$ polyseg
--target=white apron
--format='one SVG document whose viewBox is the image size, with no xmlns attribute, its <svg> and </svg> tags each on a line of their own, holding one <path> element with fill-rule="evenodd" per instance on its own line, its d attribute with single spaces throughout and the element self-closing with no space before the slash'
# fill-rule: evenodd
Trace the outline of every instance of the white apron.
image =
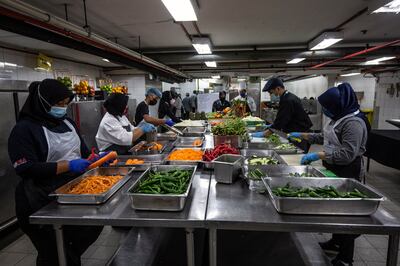
<svg viewBox="0 0 400 266">
<path fill-rule="evenodd" d="M 51 131 L 45 127 L 43 127 L 44 133 L 47 141 L 48 147 L 47 162 L 57 162 L 65 160 L 69 161 L 75 159 L 81 158 L 81 150 L 80 152 L 81 143 L 80 139 L 75 129 L 71 123 L 67 120 L 62 120 L 71 130 L 70 132 L 60 133 L 56 133 Z"/>
</svg>

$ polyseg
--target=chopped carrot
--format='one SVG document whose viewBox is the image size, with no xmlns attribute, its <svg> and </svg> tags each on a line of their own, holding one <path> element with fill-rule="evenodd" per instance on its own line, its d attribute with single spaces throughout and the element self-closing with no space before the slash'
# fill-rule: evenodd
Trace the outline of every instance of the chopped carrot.
<svg viewBox="0 0 400 266">
<path fill-rule="evenodd" d="M 203 155 L 203 151 L 199 150 L 189 149 L 179 149 L 181 150 L 176 150 L 171 153 L 168 158 L 172 161 L 201 161 Z"/>
<path fill-rule="evenodd" d="M 136 159 L 128 159 L 125 164 L 126 165 L 131 165 L 140 164 L 144 164 L 144 160 Z"/>
</svg>

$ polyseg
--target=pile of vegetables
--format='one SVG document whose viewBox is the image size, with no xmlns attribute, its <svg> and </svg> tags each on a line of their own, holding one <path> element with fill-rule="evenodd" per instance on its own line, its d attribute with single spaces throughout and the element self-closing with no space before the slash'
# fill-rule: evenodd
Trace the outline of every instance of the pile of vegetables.
<svg viewBox="0 0 400 266">
<path fill-rule="evenodd" d="M 266 175 L 260 171 L 262 170 L 256 169 L 251 171 L 250 171 L 248 175 L 248 179 L 253 180 L 261 180 L 262 177 Z"/>
<path fill-rule="evenodd" d="M 272 165 L 279 164 L 279 161 L 271 156 L 267 156 L 259 157 L 255 155 L 254 154 L 251 158 L 247 159 L 249 165 Z"/>
<path fill-rule="evenodd" d="M 220 123 L 214 127 L 211 130 L 214 135 L 225 136 L 231 136 L 236 135 L 243 136 L 246 134 L 246 130 L 245 123 L 240 119 L 233 119 L 222 123 Z"/>
<path fill-rule="evenodd" d="M 111 84 L 106 84 L 108 85 L 104 85 L 100 87 L 100 90 L 107 92 L 109 94 L 111 93 L 113 88 Z"/>
<path fill-rule="evenodd" d="M 131 165 L 144 164 L 144 160 L 138 159 L 128 159 L 125 164 L 126 165 Z"/>
<path fill-rule="evenodd" d="M 230 145 L 224 144 L 219 144 L 221 145 L 217 145 L 214 149 L 208 150 L 206 150 L 202 158 L 203 161 L 211 161 L 215 159 L 224 154 L 239 154 L 239 151 L 235 148 L 231 147 Z"/>
<path fill-rule="evenodd" d="M 203 152 L 202 150 L 197 150 L 188 148 L 186 149 L 181 149 L 173 151 L 168 157 L 168 160 L 175 161 L 200 161 L 202 160 Z"/>
<path fill-rule="evenodd" d="M 279 135 L 278 135 L 275 133 L 271 134 L 270 136 L 266 137 L 266 142 L 269 143 L 277 145 L 280 145 L 281 143 L 281 141 Z"/>
<path fill-rule="evenodd" d="M 301 173 L 301 174 L 297 172 L 292 172 L 294 173 L 289 173 L 289 176 L 292 177 L 319 177 L 315 175 L 316 174 L 306 173 L 307 172 Z"/>
<path fill-rule="evenodd" d="M 57 80 L 64 84 L 65 86 L 71 90 L 72 90 L 72 81 L 70 77 L 64 76 L 66 77 L 57 77 Z"/>
<path fill-rule="evenodd" d="M 288 143 L 284 143 L 282 144 L 281 144 L 275 147 L 274 149 L 279 150 L 291 150 L 296 149 L 296 146 L 292 145 L 294 144 Z"/>
<path fill-rule="evenodd" d="M 367 198 L 368 196 L 361 192 L 357 189 L 353 189 L 352 191 L 348 192 L 339 192 L 336 188 L 332 186 L 316 187 L 309 188 L 295 187 L 291 187 L 289 183 L 284 186 L 272 189 L 273 194 L 280 197 L 291 197 L 314 198 Z"/>
<path fill-rule="evenodd" d="M 137 193 L 152 194 L 183 194 L 187 189 L 192 173 L 192 171 L 188 170 L 183 170 L 175 169 L 177 170 L 161 171 L 150 171 L 148 177 L 140 182 L 138 186 L 134 190 L 129 192 Z"/>
</svg>

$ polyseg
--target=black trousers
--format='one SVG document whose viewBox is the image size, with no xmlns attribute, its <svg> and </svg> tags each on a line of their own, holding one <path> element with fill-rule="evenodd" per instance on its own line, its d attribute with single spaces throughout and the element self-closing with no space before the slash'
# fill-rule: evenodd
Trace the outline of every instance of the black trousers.
<svg viewBox="0 0 400 266">
<path fill-rule="evenodd" d="M 18 222 L 20 227 L 25 234 L 27 234 L 38 252 L 36 263 L 37 266 L 55 266 L 59 265 L 58 260 L 58 256 L 55 233 L 53 227 L 49 225 L 38 225 L 29 223 L 29 216 L 36 211 L 31 209 L 27 198 L 24 191 L 23 186 L 18 186 L 16 192 L 16 209 Z M 103 227 L 97 226 L 63 226 L 64 238 L 64 243 L 68 266 L 77 266 L 81 265 L 80 257 L 86 250 L 98 237 L 101 232 Z"/>
</svg>

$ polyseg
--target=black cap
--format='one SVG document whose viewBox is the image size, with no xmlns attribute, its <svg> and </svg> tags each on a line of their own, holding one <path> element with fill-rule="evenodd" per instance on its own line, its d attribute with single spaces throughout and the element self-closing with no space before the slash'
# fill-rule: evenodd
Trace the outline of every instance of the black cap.
<svg viewBox="0 0 400 266">
<path fill-rule="evenodd" d="M 284 88 L 283 81 L 281 79 L 277 78 L 271 78 L 265 85 L 262 91 L 269 91 L 278 87 L 280 87 Z"/>
</svg>

